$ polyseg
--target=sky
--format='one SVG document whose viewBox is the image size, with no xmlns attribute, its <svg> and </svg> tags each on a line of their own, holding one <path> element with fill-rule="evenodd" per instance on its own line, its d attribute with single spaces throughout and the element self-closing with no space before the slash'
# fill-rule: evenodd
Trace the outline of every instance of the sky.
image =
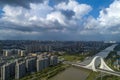
<svg viewBox="0 0 120 80">
<path fill-rule="evenodd" d="M 111 40 L 120 41 L 120 0 L 0 0 L 0 40 L 74 40 L 79 41 L 77 40 L 97 41 L 109 41 Z"/>
</svg>

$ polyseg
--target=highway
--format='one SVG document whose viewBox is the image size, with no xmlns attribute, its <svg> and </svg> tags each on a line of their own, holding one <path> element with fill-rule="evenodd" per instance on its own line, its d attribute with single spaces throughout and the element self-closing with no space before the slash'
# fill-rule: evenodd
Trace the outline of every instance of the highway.
<svg viewBox="0 0 120 80">
<path fill-rule="evenodd" d="M 118 76 L 120 77 L 120 72 L 112 71 L 105 70 L 103 69 L 99 69 L 98 67 L 97 71 L 98 71 L 109 74 L 113 75 Z"/>
<path fill-rule="evenodd" d="M 96 67 L 97 71 L 109 74 L 113 75 L 118 76 L 120 77 L 120 72 L 113 71 L 109 71 L 104 69 L 97 68 Z M 70 64 L 73 66 L 79 67 L 87 69 L 91 70 L 90 69 L 82 65 L 78 64 Z"/>
</svg>

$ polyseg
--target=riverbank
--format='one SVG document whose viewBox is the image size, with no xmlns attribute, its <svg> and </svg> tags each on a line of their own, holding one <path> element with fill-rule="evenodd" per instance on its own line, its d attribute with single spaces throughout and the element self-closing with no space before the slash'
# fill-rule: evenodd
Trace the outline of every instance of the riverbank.
<svg viewBox="0 0 120 80">
<path fill-rule="evenodd" d="M 34 74 L 30 74 L 19 80 L 47 80 L 52 77 L 55 76 L 55 75 L 69 67 L 69 65 L 61 64 L 56 65 L 58 66 L 49 67 L 42 71 L 33 73 Z"/>
<path fill-rule="evenodd" d="M 101 73 L 97 72 L 90 71 L 90 73 L 86 80 L 95 80 L 98 76 L 98 75 Z"/>
<path fill-rule="evenodd" d="M 102 80 L 120 80 L 120 77 L 115 76 L 111 75 L 107 75 L 103 77 L 102 76 Z M 100 77 L 96 80 L 101 80 L 101 77 Z"/>
<path fill-rule="evenodd" d="M 88 76 L 90 72 L 89 70 L 84 69 L 76 67 L 70 66 L 72 67 L 70 67 L 65 70 L 61 72 L 55 76 L 49 79 L 50 80 L 86 80 L 86 79 Z"/>
</svg>

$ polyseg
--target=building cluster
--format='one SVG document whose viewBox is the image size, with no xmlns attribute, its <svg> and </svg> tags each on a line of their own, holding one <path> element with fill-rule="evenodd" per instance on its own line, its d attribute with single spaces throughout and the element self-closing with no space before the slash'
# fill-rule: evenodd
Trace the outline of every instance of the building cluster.
<svg viewBox="0 0 120 80">
<path fill-rule="evenodd" d="M 114 62 L 114 68 L 118 70 L 120 70 L 120 58 L 119 59 L 115 59 L 117 60 Z"/>
<path fill-rule="evenodd" d="M 34 42 L 29 43 L 31 44 L 26 44 L 25 47 L 25 49 L 27 53 L 42 52 L 55 52 L 53 51 L 59 52 L 60 51 L 72 53 L 79 53 L 88 51 L 93 50 L 97 50 L 101 48 L 101 47 L 105 47 L 109 45 L 108 44 L 103 42 L 98 42 L 100 41 L 96 42 L 98 41 L 87 41 L 89 42 L 85 41 L 42 41 L 44 42 L 40 41 L 42 42 L 38 41 L 34 41 Z"/>
<path fill-rule="evenodd" d="M 25 56 L 25 50 L 17 49 L 3 49 L 3 56 L 7 56 L 16 55 L 21 56 Z"/>
<path fill-rule="evenodd" d="M 53 49 L 50 48 L 53 46 L 46 44 L 46 45 L 38 43 L 34 43 L 36 44 L 30 44 L 25 46 L 25 51 L 26 49 L 27 53 L 36 52 L 49 52 Z"/>
<path fill-rule="evenodd" d="M 58 57 L 55 55 L 46 54 L 43 54 L 39 55 L 35 57 L 30 56 L 28 57 L 17 59 L 12 62 L 8 63 L 0 63 L 0 66 L 1 70 L 0 68 L 1 73 L 0 74 L 1 80 L 6 80 L 15 79 L 19 79 L 23 77 L 28 74 L 35 72 L 39 72 L 50 66 L 54 66 L 58 64 Z"/>
<path fill-rule="evenodd" d="M 113 64 L 113 65 L 116 70 L 120 70 L 120 51 L 117 51 L 117 55 L 115 55 L 119 58 L 116 58 L 116 59 Z"/>
<path fill-rule="evenodd" d="M 0 53 L 2 53 L 2 49 L 22 49 L 26 51 L 26 53 L 30 54 L 28 53 L 43 52 L 52 52 L 57 51 L 57 52 L 59 51 L 73 53 L 78 53 L 85 52 L 91 50 L 97 50 L 102 47 L 108 46 L 110 43 L 105 43 L 102 41 L 47 41 L 31 40 L 2 40 L 4 41 L 0 41 Z"/>
</svg>

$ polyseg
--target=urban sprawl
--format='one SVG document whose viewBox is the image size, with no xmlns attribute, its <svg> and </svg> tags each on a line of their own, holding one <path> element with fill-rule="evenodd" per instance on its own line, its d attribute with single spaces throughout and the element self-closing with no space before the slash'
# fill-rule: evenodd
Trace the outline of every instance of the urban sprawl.
<svg viewBox="0 0 120 80">
<path fill-rule="evenodd" d="M 89 54 L 87 53 L 94 50 L 95 52 L 101 48 L 107 47 L 107 46 L 111 45 L 110 43 L 99 41 L 49 41 L 29 40 L 1 40 L 0 43 L 0 68 L 1 75 L 0 73 L 1 80 L 19 79 L 23 77 L 28 74 L 35 72 L 39 72 L 45 69 L 50 66 L 54 66 L 58 64 L 60 62 L 58 58 L 57 54 L 61 54 L 60 55 L 65 53 L 74 54 L 80 53 L 84 55 L 85 54 Z"/>
</svg>

